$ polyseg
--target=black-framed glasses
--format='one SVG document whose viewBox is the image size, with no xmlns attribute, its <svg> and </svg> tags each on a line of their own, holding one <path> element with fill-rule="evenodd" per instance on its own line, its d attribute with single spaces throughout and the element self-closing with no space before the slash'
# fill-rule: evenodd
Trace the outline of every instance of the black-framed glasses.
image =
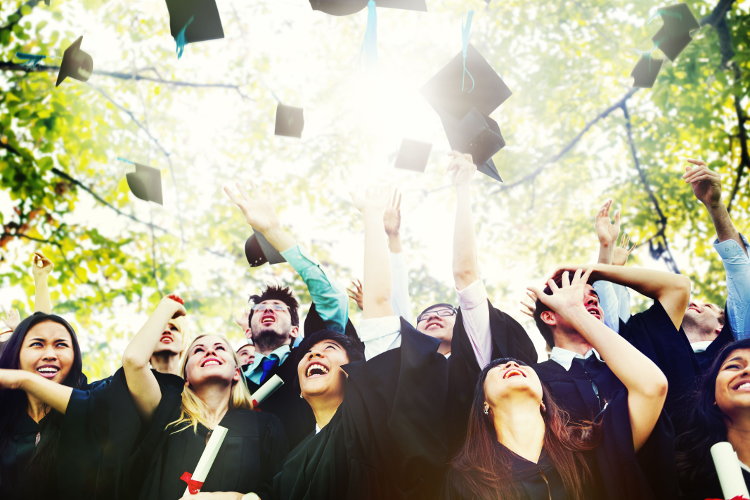
<svg viewBox="0 0 750 500">
<path fill-rule="evenodd" d="M 289 310 L 289 306 L 282 304 L 278 304 L 274 303 L 268 304 L 261 303 L 253 305 L 252 310 L 256 312 L 268 310 L 281 311 Z"/>
<path fill-rule="evenodd" d="M 417 319 L 417 324 L 427 319 L 432 316 L 449 317 L 455 315 L 457 311 L 455 308 L 442 308 L 438 309 L 434 309 L 421 314 Z"/>
</svg>

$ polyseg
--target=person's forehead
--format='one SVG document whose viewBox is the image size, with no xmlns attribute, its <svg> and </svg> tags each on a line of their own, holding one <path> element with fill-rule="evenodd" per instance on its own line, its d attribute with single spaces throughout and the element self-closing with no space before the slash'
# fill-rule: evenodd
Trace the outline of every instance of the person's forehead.
<svg viewBox="0 0 750 500">
<path fill-rule="evenodd" d="M 205 335 L 200 337 L 193 342 L 192 347 L 201 346 L 213 346 L 217 344 L 221 344 L 222 345 L 227 346 L 227 342 L 219 336 L 215 335 Z"/>
<path fill-rule="evenodd" d="M 734 350 L 730 353 L 722 364 L 723 365 L 730 362 L 735 361 L 742 360 L 746 361 L 750 359 L 750 348 L 743 348 Z"/>
<path fill-rule="evenodd" d="M 259 303 L 264 304 L 275 304 L 286 305 L 283 301 L 276 299 L 268 299 L 261 302 Z"/>
<path fill-rule="evenodd" d="M 70 340 L 71 336 L 68 330 L 61 324 L 54 321 L 44 321 L 33 326 L 32 328 L 28 330 L 26 337 L 31 339 L 31 336 L 49 338 L 61 338 Z"/>
</svg>

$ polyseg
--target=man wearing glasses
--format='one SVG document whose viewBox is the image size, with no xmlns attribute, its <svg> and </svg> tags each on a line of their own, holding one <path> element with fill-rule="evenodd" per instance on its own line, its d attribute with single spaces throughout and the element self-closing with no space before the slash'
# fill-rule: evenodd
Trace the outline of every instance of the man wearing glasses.
<svg viewBox="0 0 750 500">
<path fill-rule="evenodd" d="M 298 302 L 290 288 L 270 285 L 259 294 L 249 297 L 253 305 L 248 318 L 249 328 L 246 335 L 256 347 L 253 362 L 244 367 L 243 374 L 251 394 L 274 375 L 279 375 L 285 384 L 260 404 L 258 408 L 275 414 L 283 423 L 291 448 L 315 430 L 315 420 L 312 411 L 305 401 L 299 398 L 299 391 L 296 387 L 296 367 L 293 362 L 289 362 L 299 330 Z M 314 308 L 309 313 L 317 316 L 316 326 L 320 326 L 345 334 L 348 317 L 347 295 L 334 287 L 320 266 L 303 254 L 295 239 L 284 229 L 276 215 L 271 199 L 260 189 L 249 188 L 244 190 L 237 184 L 235 188 L 225 187 L 225 192 L 243 213 L 248 224 L 255 230 L 261 232 L 303 279 L 311 296 Z"/>
</svg>

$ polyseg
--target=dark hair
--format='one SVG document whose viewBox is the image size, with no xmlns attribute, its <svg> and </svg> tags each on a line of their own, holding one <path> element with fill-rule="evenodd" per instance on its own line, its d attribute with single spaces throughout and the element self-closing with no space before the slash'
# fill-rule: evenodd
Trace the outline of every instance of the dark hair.
<svg viewBox="0 0 750 500">
<path fill-rule="evenodd" d="M 51 321 L 60 324 L 69 332 L 74 355 L 73 363 L 69 372 L 61 384 L 75 388 L 81 388 L 86 383 L 82 371 L 82 356 L 75 331 L 65 319 L 56 315 L 37 312 L 21 321 L 6 344 L 0 358 L 0 368 L 20 369 L 20 352 L 27 333 L 35 326 L 44 322 Z M 41 438 L 32 458 L 28 471 L 28 477 L 48 477 L 57 454 L 57 448 L 63 415 L 53 411 L 44 419 L 40 432 Z M 0 390 L 0 456 L 4 456 L 12 436 L 13 427 L 27 411 L 28 401 L 26 393 L 21 390 Z M 42 480 L 34 479 L 35 483 L 43 484 Z"/>
<path fill-rule="evenodd" d="M 524 362 L 511 358 L 494 359 L 483 369 L 477 382 L 469 418 L 466 439 L 461 449 L 451 462 L 448 475 L 449 481 L 460 483 L 460 491 L 468 491 L 468 497 L 480 499 L 519 499 L 525 497 L 513 481 L 511 467 L 511 452 L 498 444 L 493 422 L 484 412 L 484 383 L 488 373 L 492 368 L 511 361 L 527 366 Z M 542 401 L 547 409 L 541 413 L 545 423 L 544 443 L 543 447 L 561 478 L 566 490 L 572 499 L 584 500 L 584 485 L 592 473 L 580 452 L 594 448 L 598 427 L 590 423 L 572 424 L 568 414 L 555 403 L 546 386 L 542 382 L 543 396 Z"/>
<path fill-rule="evenodd" d="M 294 349 L 297 353 L 296 360 L 297 364 L 311 348 L 318 343 L 325 340 L 331 340 L 336 342 L 342 346 L 346 352 L 350 362 L 365 361 L 364 344 L 360 341 L 332 330 L 320 330 L 302 338 L 302 342 Z"/>
<path fill-rule="evenodd" d="M 541 313 L 552 310 L 544 304 L 537 297 L 533 318 L 542 336 L 549 347 L 554 347 L 555 345 L 553 332 L 551 327 L 541 319 Z M 562 287 L 562 273 L 551 277 L 558 287 Z M 544 289 L 543 292 L 548 295 L 552 294 L 551 288 L 547 285 Z M 586 284 L 591 284 L 594 282 L 590 277 Z"/>
<path fill-rule="evenodd" d="M 249 299 L 255 305 L 267 300 L 277 300 L 282 302 L 289 307 L 291 322 L 292 326 L 299 326 L 299 320 L 298 311 L 299 303 L 294 296 L 292 290 L 288 287 L 283 287 L 279 285 L 268 285 L 266 289 L 262 291 L 260 295 L 251 295 Z M 248 317 L 248 324 L 250 324 L 254 312 L 251 307 Z"/>
<path fill-rule="evenodd" d="M 688 419 L 687 431 L 677 437 L 677 467 L 680 478 L 689 484 L 703 477 L 709 477 L 715 474 L 712 461 L 708 459 L 702 461 L 701 458 L 710 457 L 709 450 L 712 445 L 718 442 L 727 440 L 727 434 L 726 421 L 730 419 L 716 404 L 715 393 L 716 379 L 723 364 L 732 353 L 739 349 L 750 349 L 750 339 L 744 339 L 726 345 L 716 356 L 708 371 L 702 379 L 692 397 L 692 401 L 686 406 L 691 409 Z"/>
</svg>

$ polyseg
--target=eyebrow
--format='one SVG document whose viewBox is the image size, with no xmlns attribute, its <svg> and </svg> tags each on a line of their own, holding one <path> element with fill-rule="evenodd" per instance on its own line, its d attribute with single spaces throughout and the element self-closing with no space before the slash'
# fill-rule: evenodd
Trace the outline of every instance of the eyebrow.
<svg viewBox="0 0 750 500">
<path fill-rule="evenodd" d="M 744 359 L 740 356 L 736 356 L 726 361 L 721 365 L 723 366 L 727 363 L 735 361 L 741 361 Z"/>
</svg>

